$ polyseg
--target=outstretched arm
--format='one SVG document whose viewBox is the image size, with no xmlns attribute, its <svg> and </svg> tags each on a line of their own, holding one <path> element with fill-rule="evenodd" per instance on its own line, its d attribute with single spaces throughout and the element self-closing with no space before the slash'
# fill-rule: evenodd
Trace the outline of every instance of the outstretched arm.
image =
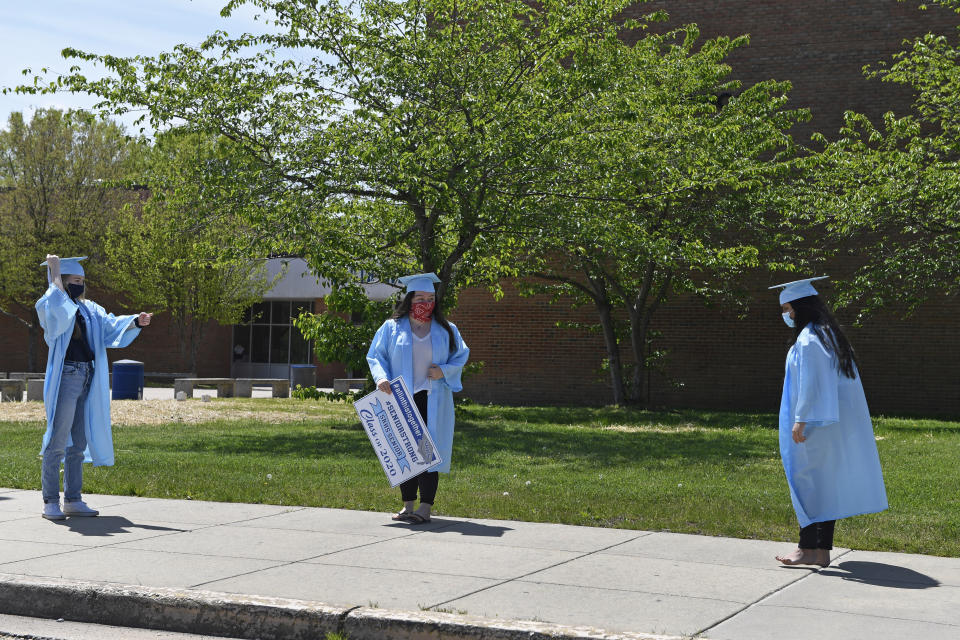
<svg viewBox="0 0 960 640">
<path fill-rule="evenodd" d="M 58 255 L 48 254 L 46 258 L 50 275 L 52 285 L 53 284 L 61 291 L 66 292 L 65 288 L 62 282 L 60 263 Z"/>
</svg>

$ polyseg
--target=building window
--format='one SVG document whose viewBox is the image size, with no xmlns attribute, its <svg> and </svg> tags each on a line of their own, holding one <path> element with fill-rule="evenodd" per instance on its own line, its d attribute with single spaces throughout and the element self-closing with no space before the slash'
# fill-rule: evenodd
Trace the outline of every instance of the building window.
<svg viewBox="0 0 960 640">
<path fill-rule="evenodd" d="M 312 344 L 305 340 L 299 330 L 291 322 L 303 312 L 313 312 L 313 301 L 283 300 L 272 300 L 258 303 L 246 310 L 242 324 L 233 325 L 233 362 L 260 364 L 308 364 L 312 362 Z"/>
</svg>

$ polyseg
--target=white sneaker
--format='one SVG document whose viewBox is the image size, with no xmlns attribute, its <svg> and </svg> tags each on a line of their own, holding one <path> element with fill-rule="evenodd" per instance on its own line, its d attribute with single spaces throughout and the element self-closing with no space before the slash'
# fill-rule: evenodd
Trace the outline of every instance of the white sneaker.
<svg viewBox="0 0 960 640">
<path fill-rule="evenodd" d="M 99 515 L 99 511 L 93 509 L 88 506 L 81 500 L 80 501 L 70 502 L 65 502 L 63 508 L 63 514 L 72 517 L 91 517 Z"/>
<path fill-rule="evenodd" d="M 45 503 L 43 508 L 42 517 L 49 520 L 64 520 L 66 516 L 61 509 L 59 502 L 55 503 Z"/>
</svg>

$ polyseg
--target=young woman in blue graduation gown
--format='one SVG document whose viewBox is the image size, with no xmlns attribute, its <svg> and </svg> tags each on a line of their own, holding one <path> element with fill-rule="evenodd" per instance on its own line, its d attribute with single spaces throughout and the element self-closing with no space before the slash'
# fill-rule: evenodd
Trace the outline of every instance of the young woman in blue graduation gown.
<svg viewBox="0 0 960 640">
<path fill-rule="evenodd" d="M 415 403 L 437 448 L 441 463 L 400 485 L 403 508 L 392 519 L 413 524 L 429 523 L 439 481 L 439 473 L 450 472 L 454 427 L 453 393 L 462 391 L 461 372 L 468 359 L 469 351 L 456 326 L 445 319 L 436 304 L 434 283 L 441 281 L 433 273 L 402 277 L 399 281 L 406 286 L 407 292 L 390 318 L 378 329 L 368 351 L 367 360 L 372 376 L 380 391 L 391 393 L 389 381 L 400 376 L 414 395 Z M 419 489 L 420 505 L 414 508 Z"/>
<path fill-rule="evenodd" d="M 115 316 L 85 297 L 84 271 L 79 258 L 60 259 L 57 255 L 48 255 L 44 264 L 48 270 L 49 287 L 35 306 L 48 348 L 48 358 L 44 383 L 44 400 L 48 427 L 42 441 L 42 472 L 43 518 L 60 521 L 68 516 L 95 516 L 99 513 L 86 505 L 82 499 L 82 463 L 91 462 L 97 466 L 114 464 L 114 454 L 111 428 L 107 347 L 126 347 L 151 320 L 151 314 Z M 64 505 L 60 507 L 60 468 L 63 462 Z"/>
<path fill-rule="evenodd" d="M 872 424 L 852 347 L 830 311 L 820 298 L 808 279 L 786 284 L 780 298 L 784 320 L 793 330 L 793 343 L 787 355 L 779 418 L 780 450 L 794 508 L 801 528 L 798 549 L 775 559 L 786 565 L 805 564 L 829 566 L 835 521 L 842 518 L 885 510 L 888 505 Z"/>
</svg>

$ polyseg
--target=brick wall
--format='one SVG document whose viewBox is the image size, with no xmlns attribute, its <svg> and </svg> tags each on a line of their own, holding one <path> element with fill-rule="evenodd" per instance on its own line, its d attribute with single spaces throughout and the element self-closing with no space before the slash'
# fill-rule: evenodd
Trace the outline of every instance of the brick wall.
<svg viewBox="0 0 960 640">
<path fill-rule="evenodd" d="M 497 303 L 486 290 L 468 289 L 460 293 L 458 307 L 451 315 L 471 349 L 471 360 L 485 362 L 482 373 L 465 379 L 463 394 L 479 402 L 545 405 L 610 404 L 611 395 L 607 377 L 599 369 L 606 355 L 601 336 L 577 330 L 556 328 L 557 320 L 597 321 L 593 308 L 572 309 L 565 304 L 550 305 L 545 297 L 521 298 L 509 283 L 505 283 L 506 296 Z M 776 292 L 765 288 L 779 280 L 765 278 L 751 283 L 750 309 L 742 318 L 738 310 L 715 305 L 692 295 L 673 300 L 656 312 L 652 328 L 663 334 L 654 347 L 668 350 L 662 372 L 650 373 L 650 395 L 652 406 L 774 411 L 778 410 L 785 357 L 791 332 L 782 321 Z M 853 327 L 854 314 L 841 309 L 836 313 L 857 353 L 867 399 L 873 413 L 960 415 L 960 339 L 957 334 L 960 301 L 954 295 L 929 302 L 921 311 L 905 320 L 892 310 L 872 317 L 861 327 Z M 829 280 L 816 285 L 829 305 L 833 288 Z M 622 357 L 629 361 L 629 345 L 624 346 Z M 842 268 L 831 275 L 843 278 Z"/>
<path fill-rule="evenodd" d="M 465 394 L 478 401 L 514 404 L 606 404 L 610 402 L 609 386 L 598 371 L 605 352 L 601 336 L 578 330 L 556 328 L 557 321 L 595 322 L 596 315 L 591 308 L 572 309 L 567 305 L 550 305 L 547 296 L 521 297 L 510 283 L 505 283 L 503 299 L 495 302 L 491 294 L 483 289 L 467 289 L 459 295 L 457 308 L 449 317 L 457 326 L 471 351 L 470 361 L 484 361 L 484 367 L 481 373 L 465 381 Z"/>
<path fill-rule="evenodd" d="M 697 2 L 660 0 L 636 5 L 624 13 L 632 18 L 661 8 L 669 13 L 670 21 L 661 30 L 695 22 L 700 28 L 702 37 L 750 35 L 750 45 L 737 51 L 729 59 L 735 77 L 747 86 L 768 79 L 792 81 L 791 102 L 798 107 L 810 107 L 812 121 L 796 129 L 798 142 L 807 142 L 812 131 L 834 134 L 840 127 L 844 110 L 854 110 L 876 117 L 888 110 L 904 111 L 909 103 L 910 93 L 899 86 L 863 78 L 862 66 L 890 60 L 891 55 L 902 49 L 902 40 L 931 32 L 955 36 L 960 16 L 932 4 L 925 12 L 917 9 L 920 2 L 889 0 L 805 0 L 801 2 L 785 0 L 702 0 Z"/>
</svg>

